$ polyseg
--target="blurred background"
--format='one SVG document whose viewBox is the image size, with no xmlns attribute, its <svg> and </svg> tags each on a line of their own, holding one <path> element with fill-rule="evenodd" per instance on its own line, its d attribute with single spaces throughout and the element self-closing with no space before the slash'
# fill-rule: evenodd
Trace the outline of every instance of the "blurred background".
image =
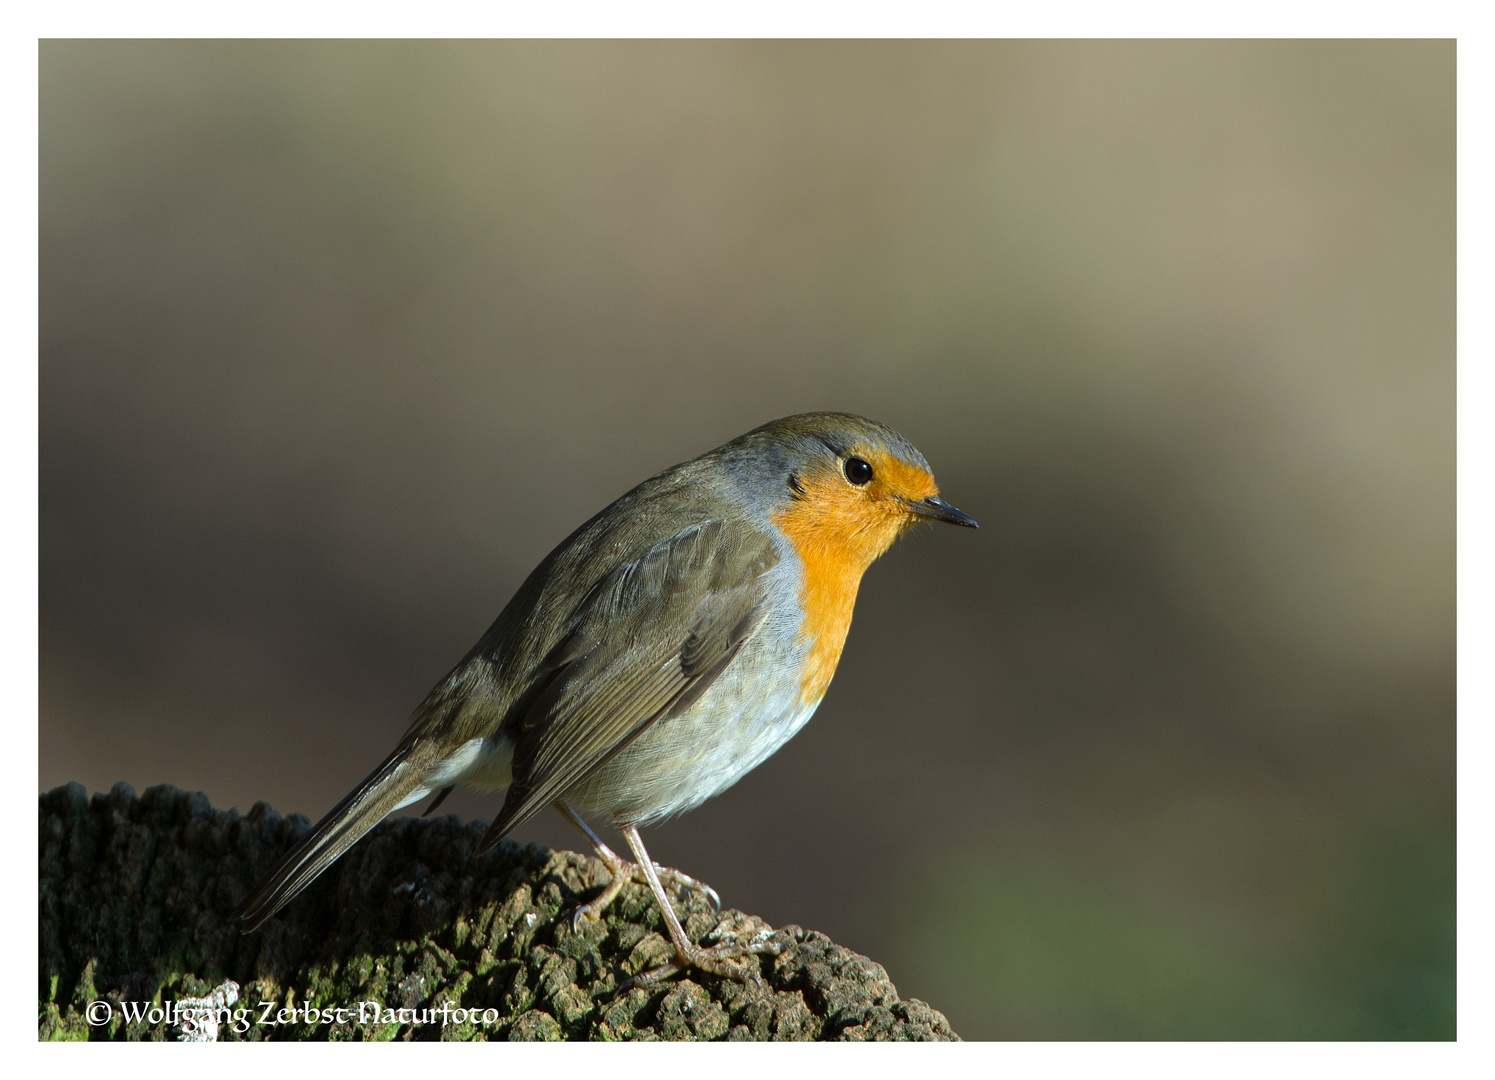
<svg viewBox="0 0 1495 1080">
<path fill-rule="evenodd" d="M 838 678 L 812 724 L 728 794 L 647 837 L 655 858 L 715 884 L 726 905 L 819 930 L 885 964 L 902 994 L 928 999 L 968 1038 L 1449 1038 L 1455 1034 L 1454 47 L 1451 42 L 486 42 L 51 42 L 41 44 L 40 786 L 174 783 L 245 811 L 258 799 L 316 819 L 386 754 L 424 694 L 479 636 L 533 565 L 576 525 L 644 477 L 778 416 L 817 408 L 863 412 L 907 434 L 981 532 L 922 529 L 869 571 Z M 548 814 L 518 837 L 575 849 L 579 838 Z M 442 809 L 487 819 L 500 799 L 458 793 Z"/>
</svg>

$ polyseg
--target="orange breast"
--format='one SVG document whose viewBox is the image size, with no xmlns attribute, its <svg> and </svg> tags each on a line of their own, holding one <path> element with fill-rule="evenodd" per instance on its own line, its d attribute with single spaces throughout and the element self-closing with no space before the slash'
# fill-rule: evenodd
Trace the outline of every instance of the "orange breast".
<svg viewBox="0 0 1495 1080">
<path fill-rule="evenodd" d="M 830 474 L 800 480 L 805 494 L 773 517 L 775 522 L 794 546 L 803 564 L 804 579 L 800 597 L 804 612 L 800 638 L 811 643 L 802 679 L 801 699 L 807 704 L 817 702 L 823 697 L 835 671 L 845 643 L 861 578 L 869 565 L 885 551 L 910 522 L 906 513 L 890 504 L 870 501 L 864 493 L 850 487 L 838 475 Z"/>
<path fill-rule="evenodd" d="M 800 597 L 804 612 L 800 638 L 811 643 L 802 677 L 801 700 L 808 704 L 818 702 L 825 693 L 837 666 L 849 629 L 859 584 L 865 568 L 832 547 L 819 542 L 811 530 L 794 528 L 794 514 L 786 513 L 780 520 L 781 527 L 794 543 L 803 563 L 804 579 Z"/>
</svg>

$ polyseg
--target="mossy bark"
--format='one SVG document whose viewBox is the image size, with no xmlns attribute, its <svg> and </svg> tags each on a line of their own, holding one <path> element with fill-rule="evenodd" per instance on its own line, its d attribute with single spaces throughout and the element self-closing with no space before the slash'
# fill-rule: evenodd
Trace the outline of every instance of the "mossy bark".
<svg viewBox="0 0 1495 1080">
<path fill-rule="evenodd" d="M 246 815 L 212 809 L 206 797 L 159 785 L 138 796 L 125 784 L 91 797 L 75 783 L 40 797 L 40 933 L 39 1034 L 42 1039 L 160 1040 L 190 1034 L 193 1026 L 169 1015 L 170 1002 L 238 994 L 237 1002 L 218 1017 L 218 1039 L 955 1040 L 945 1016 L 920 1001 L 901 1000 L 882 966 L 797 925 L 772 931 L 762 920 L 735 911 L 715 912 L 699 894 L 677 897 L 677 907 L 693 940 L 771 933 L 781 953 L 754 957 L 760 980 L 744 982 L 693 973 L 650 988 L 628 984 L 631 977 L 671 958 L 657 907 L 645 887 L 629 884 L 600 921 L 573 929 L 571 912 L 608 882 L 607 870 L 593 858 L 506 841 L 481 857 L 471 855 L 487 824 L 448 818 L 385 820 L 260 931 L 244 936 L 230 913 L 309 824 L 301 815 L 282 817 L 261 802 Z"/>
</svg>

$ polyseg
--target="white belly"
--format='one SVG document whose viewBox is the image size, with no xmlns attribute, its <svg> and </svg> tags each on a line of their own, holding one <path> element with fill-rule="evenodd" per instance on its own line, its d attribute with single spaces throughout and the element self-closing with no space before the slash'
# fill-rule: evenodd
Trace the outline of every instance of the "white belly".
<svg viewBox="0 0 1495 1080">
<path fill-rule="evenodd" d="M 652 824 L 691 809 L 723 791 L 774 753 L 806 723 L 817 707 L 796 701 L 747 721 L 729 721 L 719 714 L 694 708 L 681 717 L 655 725 L 589 779 L 568 793 L 565 799 L 582 812 L 605 817 L 617 824 Z"/>
</svg>

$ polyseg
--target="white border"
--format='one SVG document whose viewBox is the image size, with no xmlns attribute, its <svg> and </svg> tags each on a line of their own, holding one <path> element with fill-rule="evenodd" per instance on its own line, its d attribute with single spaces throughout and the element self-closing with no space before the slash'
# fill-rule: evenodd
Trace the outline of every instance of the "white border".
<svg viewBox="0 0 1495 1080">
<path fill-rule="evenodd" d="M 965 36 L 1160 36 L 1459 37 L 1458 419 L 1459 671 L 1459 1043 L 1453 1044 L 970 1044 L 958 1047 L 809 1048 L 656 1046 L 627 1048 L 518 1046 L 456 1049 L 473 1067 L 528 1069 L 565 1052 L 565 1069 L 628 1065 L 760 1069 L 766 1064 L 806 1071 L 849 1066 L 876 1074 L 904 1076 L 910 1068 L 1019 1069 L 1024 1073 L 1081 1071 L 1110 1075 L 1259 1077 L 1265 1070 L 1297 1076 L 1333 1071 L 1387 1077 L 1432 1069 L 1439 1075 L 1473 1075 L 1490 1053 L 1491 890 L 1490 665 L 1495 656 L 1489 604 L 1495 543 L 1490 494 L 1492 373 L 1488 310 L 1491 303 L 1489 192 L 1495 191 L 1490 159 L 1491 48 L 1472 4 L 1424 2 L 1416 5 L 1266 2 L 1237 10 L 1159 3 L 970 4 L 936 0 L 908 3 L 796 3 L 774 0 L 734 8 L 666 3 L 575 2 L 544 9 L 532 4 L 400 3 L 316 3 L 273 0 L 237 8 L 157 2 L 59 3 L 12 12 L 3 42 L 3 144 L 7 149 L 3 308 L 8 347 L 3 369 L 5 552 L 3 644 L 0 673 L 12 704 L 7 809 L 17 826 L 5 832 L 9 865 L 19 868 L 20 883 L 6 892 L 5 920 L 25 941 L 37 920 L 31 832 L 37 753 L 37 512 L 37 40 L 44 37 L 344 36 L 687 37 L 693 36 L 916 37 Z M 36 1044 L 30 949 L 23 946 L 14 978 L 4 980 L 4 1029 L 31 1056 L 65 1052 Z M 214 1070 L 260 1074 L 271 1050 L 214 1051 Z M 375 1071 L 410 1068 L 404 1054 L 361 1052 L 356 1065 Z M 321 1045 L 295 1051 L 297 1063 L 318 1068 L 333 1054 L 360 1053 Z M 180 1053 L 138 1048 L 131 1053 Z M 114 1054 L 97 1046 L 83 1053 Z"/>
</svg>

